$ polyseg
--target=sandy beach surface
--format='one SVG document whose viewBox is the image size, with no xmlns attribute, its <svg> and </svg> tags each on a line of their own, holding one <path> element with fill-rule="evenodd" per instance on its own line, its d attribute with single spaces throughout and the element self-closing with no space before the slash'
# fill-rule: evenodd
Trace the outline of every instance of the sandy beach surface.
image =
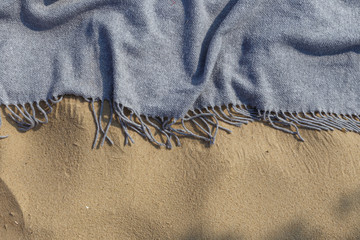
<svg viewBox="0 0 360 240">
<path fill-rule="evenodd" d="M 291 135 L 273 129 L 261 123 L 251 123 L 240 128 L 230 127 L 232 134 L 220 132 L 214 145 L 209 147 L 203 142 L 192 139 L 182 139 L 182 147 L 176 147 L 170 150 L 156 148 L 133 132 L 135 143 L 131 146 L 124 146 L 124 138 L 119 125 L 112 126 L 109 135 L 115 144 L 91 150 L 95 132 L 95 124 L 88 104 L 78 98 L 66 97 L 49 116 L 49 123 L 25 133 L 21 133 L 4 117 L 0 135 L 11 135 L 0 142 L 0 239 L 69 240 L 88 239 L 176 239 L 185 240 L 212 239 L 216 240 L 239 239 L 300 239 L 360 239 L 360 136 L 354 133 L 337 131 L 321 132 L 300 129 L 306 142 L 299 142 Z"/>
</svg>

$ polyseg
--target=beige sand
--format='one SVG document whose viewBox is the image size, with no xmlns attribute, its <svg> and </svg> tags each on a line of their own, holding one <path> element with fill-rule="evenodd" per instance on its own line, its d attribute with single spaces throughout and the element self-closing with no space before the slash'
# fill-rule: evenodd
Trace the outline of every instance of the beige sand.
<svg viewBox="0 0 360 240">
<path fill-rule="evenodd" d="M 99 149 L 91 150 L 95 127 L 88 104 L 72 98 L 67 98 L 56 107 L 56 111 L 50 115 L 50 123 L 25 133 L 20 133 L 5 120 L 0 133 L 12 135 L 7 139 L 0 141 L 0 239 L 70 240 L 75 239 L 224 239 L 360 239 L 360 136 L 354 133 L 302 131 L 305 143 L 297 141 L 293 136 L 273 129 L 260 123 L 255 123 L 232 129 L 232 135 L 221 132 L 215 145 L 209 148 L 199 141 L 188 139 L 182 139 L 183 146 L 172 150 L 157 149 L 135 134 L 135 146 L 123 147 L 123 136 L 119 127 L 111 127 L 110 134 L 116 146 L 107 145 Z"/>
</svg>

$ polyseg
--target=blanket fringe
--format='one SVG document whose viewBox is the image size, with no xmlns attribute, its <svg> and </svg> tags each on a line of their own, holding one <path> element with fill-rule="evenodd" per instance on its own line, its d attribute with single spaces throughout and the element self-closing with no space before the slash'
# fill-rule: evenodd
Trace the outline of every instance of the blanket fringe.
<svg viewBox="0 0 360 240">
<path fill-rule="evenodd" d="M 260 121 L 265 123 L 274 128 L 293 135 L 297 137 L 300 141 L 304 141 L 299 131 L 299 128 L 305 128 L 319 131 L 326 130 L 334 130 L 349 131 L 360 133 L 360 119 L 359 115 L 346 115 L 333 113 L 319 112 L 302 112 L 264 111 L 242 105 L 231 104 L 224 107 L 209 107 L 202 109 L 190 110 L 183 118 L 179 119 L 164 117 L 153 117 L 141 115 L 132 109 L 115 102 L 109 103 L 110 112 L 108 120 L 104 129 L 102 121 L 104 115 L 103 111 L 105 102 L 101 100 L 98 113 L 95 108 L 95 99 L 85 98 L 90 104 L 96 127 L 95 136 L 92 147 L 103 146 L 106 140 L 111 145 L 115 144 L 108 135 L 113 119 L 116 119 L 120 125 L 125 137 L 124 144 L 127 145 L 134 143 L 131 132 L 135 132 L 154 145 L 171 149 L 174 144 L 181 147 L 180 138 L 185 137 L 200 139 L 212 145 L 215 141 L 219 130 L 231 133 L 231 130 L 219 124 L 222 123 L 239 127 L 240 125 L 255 121 Z M 41 101 L 43 106 L 39 102 L 14 105 L 6 105 L 9 118 L 17 124 L 19 130 L 24 132 L 34 128 L 40 124 L 48 123 L 48 116 L 53 110 L 52 106 L 62 100 L 62 97 L 54 97 L 54 98 Z M 9 136 L 0 136 L 1 140 Z M 0 127 L 2 122 L 0 114 Z"/>
<path fill-rule="evenodd" d="M 48 123 L 48 116 L 53 110 L 52 105 L 58 103 L 64 98 L 62 97 L 55 97 L 51 99 L 41 101 L 46 105 L 43 107 L 40 105 L 40 100 L 39 102 L 14 105 L 4 105 L 8 111 L 8 117 L 14 121 L 18 125 L 18 130 L 24 132 L 34 128 L 38 125 Z M 0 138 L 5 138 L 9 136 L 1 136 Z M 0 127 L 1 125 L 1 115 L 0 117 Z"/>
</svg>

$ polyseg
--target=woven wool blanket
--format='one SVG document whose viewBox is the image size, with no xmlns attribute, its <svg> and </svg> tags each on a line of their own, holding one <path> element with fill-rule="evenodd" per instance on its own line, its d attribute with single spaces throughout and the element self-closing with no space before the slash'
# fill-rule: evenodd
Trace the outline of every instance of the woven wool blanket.
<svg viewBox="0 0 360 240">
<path fill-rule="evenodd" d="M 131 143 L 131 132 L 137 132 L 153 143 L 170 148 L 174 142 L 180 145 L 179 136 L 198 138 L 213 143 L 219 129 L 228 131 L 222 123 L 238 126 L 256 120 L 268 122 L 270 126 L 295 135 L 302 141 L 298 128 L 303 127 L 318 130 L 344 129 L 350 131 L 360 132 L 360 97 L 360 30 L 357 26 L 360 19 L 360 1 L 353 0 L 121 0 L 0 0 L 0 104 L 7 106 L 4 110 L 23 132 L 42 123 L 46 123 L 53 104 L 60 101 L 63 95 L 81 96 L 91 104 L 97 129 L 94 145 L 98 144 L 98 138 L 102 136 L 101 145 L 106 141 L 112 142 L 107 134 L 113 117 L 119 120 L 125 136 L 125 143 Z M 110 104 L 111 119 L 104 127 L 101 120 L 105 100 Z M 101 103 L 100 112 L 95 111 L 94 104 L 97 100 Z M 155 131 L 163 135 L 164 142 L 155 137 Z M 187 127 L 185 122 L 190 122 L 193 127 Z"/>
</svg>

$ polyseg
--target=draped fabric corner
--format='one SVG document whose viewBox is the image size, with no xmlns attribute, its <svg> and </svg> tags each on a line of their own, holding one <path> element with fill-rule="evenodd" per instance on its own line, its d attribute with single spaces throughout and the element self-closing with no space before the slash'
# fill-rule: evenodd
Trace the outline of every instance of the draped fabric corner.
<svg viewBox="0 0 360 240">
<path fill-rule="evenodd" d="M 213 144 L 219 130 L 230 131 L 223 125 L 230 124 L 238 126 L 253 121 L 264 121 L 274 128 L 293 134 L 303 141 L 298 127 L 320 130 L 344 129 L 348 131 L 360 132 L 360 83 L 360 29 L 357 24 L 360 19 L 360 2 L 353 0 L 147 0 L 141 1 L 127 0 L 0 0 L 0 104 L 5 105 L 10 118 L 18 124 L 19 130 L 26 131 L 39 124 L 46 123 L 53 104 L 58 103 L 63 95 L 81 96 L 91 104 L 97 129 L 93 147 L 106 141 L 113 143 L 107 134 L 113 120 L 119 121 L 125 137 L 125 144 L 133 142 L 131 135 L 136 132 L 155 144 L 171 148 L 173 143 L 180 145 L 179 136 L 198 138 Z M 110 104 L 110 120 L 105 126 L 100 122 L 105 101 Z M 97 100 L 101 102 L 100 112 L 96 112 L 94 104 Z M 160 133 L 165 140 L 155 137 L 155 132 Z M 191 123 L 192 128 L 187 127 L 187 122 Z"/>
</svg>

